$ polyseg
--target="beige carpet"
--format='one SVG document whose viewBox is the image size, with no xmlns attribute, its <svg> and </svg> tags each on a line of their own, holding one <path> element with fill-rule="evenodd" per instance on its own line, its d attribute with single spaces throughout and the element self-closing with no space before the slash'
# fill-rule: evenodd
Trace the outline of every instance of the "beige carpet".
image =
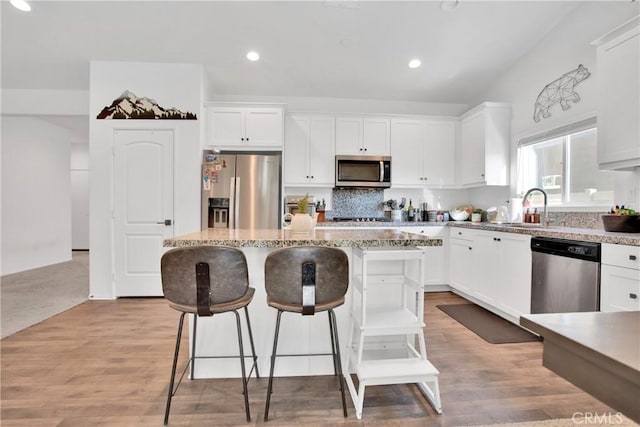
<svg viewBox="0 0 640 427">
<path fill-rule="evenodd" d="M 71 261 L 4 276 L 0 278 L 0 334 L 2 339 L 6 337 L 84 302 L 88 300 L 89 290 L 89 252 L 83 251 L 73 251 Z"/>
</svg>

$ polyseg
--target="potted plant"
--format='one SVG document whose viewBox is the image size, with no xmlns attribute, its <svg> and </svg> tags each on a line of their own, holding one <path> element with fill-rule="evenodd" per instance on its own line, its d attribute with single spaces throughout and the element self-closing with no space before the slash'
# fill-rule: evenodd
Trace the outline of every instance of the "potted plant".
<svg viewBox="0 0 640 427">
<path fill-rule="evenodd" d="M 307 194 L 298 201 L 298 212 L 294 214 L 291 223 L 291 227 L 292 231 L 297 232 L 308 232 L 312 231 L 315 225 L 315 220 L 308 212 L 309 202 L 308 198 L 308 194 Z"/>
</svg>

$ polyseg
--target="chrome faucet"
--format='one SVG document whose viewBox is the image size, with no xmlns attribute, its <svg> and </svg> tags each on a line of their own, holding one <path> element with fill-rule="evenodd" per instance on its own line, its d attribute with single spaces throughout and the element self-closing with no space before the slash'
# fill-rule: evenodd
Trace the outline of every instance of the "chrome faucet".
<svg viewBox="0 0 640 427">
<path fill-rule="evenodd" d="M 543 214 L 541 222 L 544 228 L 548 226 L 547 209 L 547 194 L 543 189 L 539 188 L 531 188 L 525 194 L 524 193 L 522 205 L 523 203 L 523 211 L 527 202 L 527 197 L 533 192 L 538 191 L 542 193 L 544 198 L 544 207 Z"/>
</svg>

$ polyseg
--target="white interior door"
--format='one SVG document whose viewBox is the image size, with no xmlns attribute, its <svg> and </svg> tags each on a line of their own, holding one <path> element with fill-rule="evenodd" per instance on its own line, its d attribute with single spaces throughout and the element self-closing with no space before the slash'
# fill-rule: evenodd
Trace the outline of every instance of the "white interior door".
<svg viewBox="0 0 640 427">
<path fill-rule="evenodd" d="M 173 237 L 173 149 L 174 133 L 170 130 L 115 130 L 114 135 L 114 259 L 116 296 L 161 296 L 160 259 L 165 250 L 162 246 L 163 239 Z"/>
<path fill-rule="evenodd" d="M 71 170 L 71 186 L 72 208 L 72 250 L 89 250 L 89 170 Z"/>
</svg>

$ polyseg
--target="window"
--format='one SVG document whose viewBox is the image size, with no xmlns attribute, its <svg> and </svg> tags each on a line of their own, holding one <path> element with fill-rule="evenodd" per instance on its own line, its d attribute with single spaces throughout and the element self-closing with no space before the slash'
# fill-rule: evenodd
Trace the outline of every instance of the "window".
<svg viewBox="0 0 640 427">
<path fill-rule="evenodd" d="M 610 205 L 614 199 L 613 191 L 614 185 L 613 172 L 599 170 L 597 164 L 597 130 L 594 118 L 539 135 L 521 140 L 518 147 L 517 192 L 521 194 L 534 187 L 542 188 L 548 195 L 548 204 L 559 206 L 575 205 L 580 206 Z"/>
</svg>

